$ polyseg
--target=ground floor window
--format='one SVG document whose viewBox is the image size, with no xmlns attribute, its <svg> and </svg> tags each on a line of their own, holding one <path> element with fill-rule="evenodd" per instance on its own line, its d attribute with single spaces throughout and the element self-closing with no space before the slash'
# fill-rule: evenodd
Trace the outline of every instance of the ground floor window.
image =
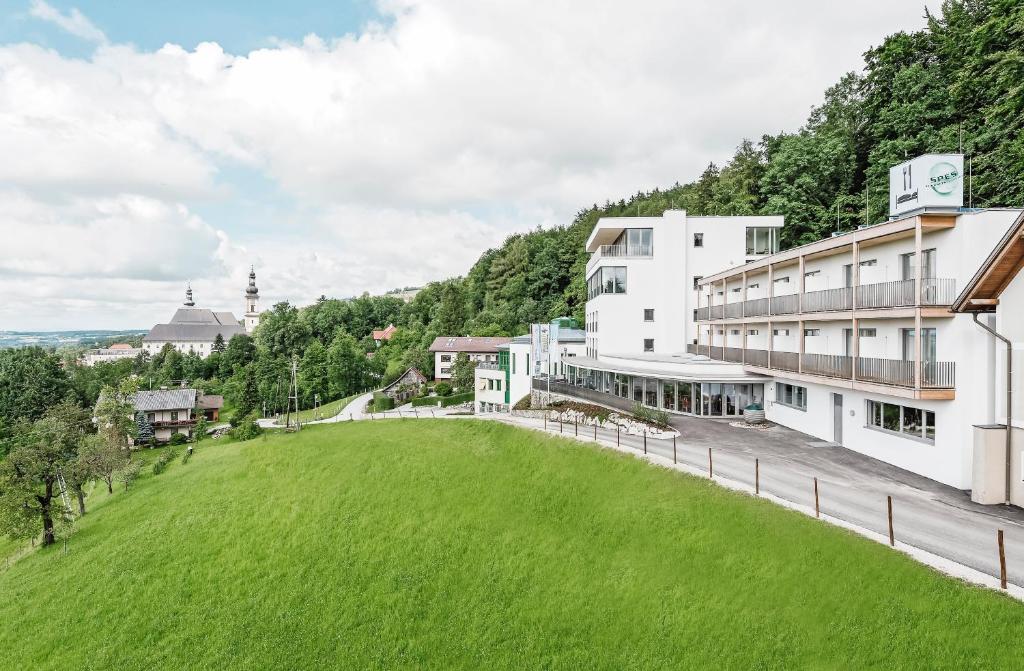
<svg viewBox="0 0 1024 671">
<path fill-rule="evenodd" d="M 806 411 L 807 407 L 807 395 L 805 387 L 784 383 L 776 382 L 776 402 L 791 407 L 801 410 Z"/>
<path fill-rule="evenodd" d="M 870 427 L 927 441 L 933 443 L 935 439 L 935 412 L 928 410 L 877 401 L 867 400 L 867 423 Z"/>
</svg>

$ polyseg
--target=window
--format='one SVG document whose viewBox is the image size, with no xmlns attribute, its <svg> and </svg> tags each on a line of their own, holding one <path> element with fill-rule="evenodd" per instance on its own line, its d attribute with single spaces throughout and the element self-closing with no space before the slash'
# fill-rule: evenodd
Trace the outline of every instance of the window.
<svg viewBox="0 0 1024 671">
<path fill-rule="evenodd" d="M 644 352 L 654 352 L 654 339 L 648 339 L 643 339 L 643 344 Z"/>
<path fill-rule="evenodd" d="M 653 253 L 653 229 L 649 228 L 630 228 L 622 231 L 611 246 L 613 250 L 611 255 L 624 256 L 651 256 Z"/>
<path fill-rule="evenodd" d="M 936 430 L 935 423 L 935 412 L 928 410 L 877 401 L 867 400 L 867 425 L 872 428 L 905 436 L 928 442 L 934 443 Z"/>
<path fill-rule="evenodd" d="M 806 278 L 813 277 L 819 275 L 820 275 L 821 271 L 819 270 L 815 270 L 813 271 L 809 271 L 804 273 L 804 277 Z"/>
<path fill-rule="evenodd" d="M 151 423 L 155 421 L 155 413 L 150 412 L 152 413 L 147 413 L 146 418 L 147 416 L 147 421 Z"/>
<path fill-rule="evenodd" d="M 440 374 L 442 375 L 446 375 L 450 374 L 450 368 L 445 367 L 441 367 L 443 368 L 440 368 Z"/>
<path fill-rule="evenodd" d="M 853 268 L 852 264 L 844 264 L 843 269 L 844 287 L 853 287 Z"/>
<path fill-rule="evenodd" d="M 922 362 L 932 362 L 936 361 L 936 328 L 921 328 L 922 342 Z M 902 357 L 904 361 L 915 361 L 915 329 L 911 328 L 900 329 L 901 341 Z"/>
<path fill-rule="evenodd" d="M 784 277 L 774 279 L 774 283 L 789 283 L 790 279 L 788 275 Z"/>
<path fill-rule="evenodd" d="M 868 260 L 861 261 L 859 265 L 862 267 L 870 267 L 877 266 L 877 259 L 870 259 Z"/>
<path fill-rule="evenodd" d="M 915 252 L 905 253 L 900 255 L 901 269 L 901 279 L 906 280 L 916 279 Z M 927 279 L 931 279 L 935 278 L 935 272 L 936 268 L 935 263 L 936 249 L 933 248 L 922 251 L 923 264 L 922 273 L 922 278 Z"/>
<path fill-rule="evenodd" d="M 626 267 L 614 266 L 616 267 L 603 267 L 599 268 L 588 278 L 587 282 L 588 300 L 595 298 L 602 294 L 622 294 L 626 293 Z"/>
<path fill-rule="evenodd" d="M 693 245 L 695 248 L 699 248 L 703 247 L 703 233 L 694 233 L 693 238 Z"/>
<path fill-rule="evenodd" d="M 748 285 L 748 289 L 755 289 L 759 288 L 759 283 L 753 283 Z"/>
<path fill-rule="evenodd" d="M 862 337 L 872 337 L 872 338 L 877 336 L 877 332 L 876 328 L 859 328 L 859 336 Z"/>
<path fill-rule="evenodd" d="M 698 290 L 700 287 L 700 281 L 703 279 L 702 276 L 694 276 L 693 279 L 693 289 Z"/>
<path fill-rule="evenodd" d="M 806 388 L 799 386 L 780 382 L 776 384 L 776 402 L 780 404 L 800 410 L 806 411 L 807 407 Z"/>
<path fill-rule="evenodd" d="M 756 336 L 760 333 L 758 329 L 750 329 L 746 332 L 748 336 Z"/>
<path fill-rule="evenodd" d="M 733 329 L 731 330 L 730 331 L 730 335 L 738 336 L 741 335 L 741 331 L 738 329 Z"/>
<path fill-rule="evenodd" d="M 644 321 L 649 322 L 654 322 L 654 309 L 644 309 L 643 312 L 644 317 Z"/>
<path fill-rule="evenodd" d="M 746 255 L 763 255 L 775 253 L 779 251 L 779 242 L 778 229 L 774 227 L 748 227 L 746 230 Z"/>
<path fill-rule="evenodd" d="M 452 358 L 450 354 L 442 354 L 440 357 L 440 362 L 447 363 L 451 362 Z"/>
<path fill-rule="evenodd" d="M 785 328 L 783 329 L 773 329 L 773 336 L 790 336 L 790 329 Z"/>
<path fill-rule="evenodd" d="M 804 330 L 804 336 L 807 337 L 820 336 L 820 329 L 816 328 L 809 328 Z"/>
<path fill-rule="evenodd" d="M 178 411 L 171 411 L 170 416 L 171 414 L 171 421 L 173 422 L 178 420 L 178 415 L 179 415 Z"/>
<path fill-rule="evenodd" d="M 732 288 L 730 291 L 734 293 L 739 293 L 742 291 L 742 287 L 734 287 L 736 288 Z"/>
</svg>

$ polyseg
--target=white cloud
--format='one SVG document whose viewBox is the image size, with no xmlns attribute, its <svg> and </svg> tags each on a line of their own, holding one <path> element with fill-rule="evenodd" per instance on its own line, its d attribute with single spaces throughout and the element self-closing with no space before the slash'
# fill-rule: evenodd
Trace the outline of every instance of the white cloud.
<svg viewBox="0 0 1024 671">
<path fill-rule="evenodd" d="M 32 0 L 29 12 L 31 16 L 54 24 L 70 34 L 90 42 L 104 44 L 108 41 L 106 35 L 76 8 L 72 8 L 66 15 L 43 0 Z"/>
<path fill-rule="evenodd" d="M 254 258 L 260 267 L 262 289 L 301 303 L 322 293 L 345 296 L 462 273 L 481 252 L 511 231 L 567 221 L 576 210 L 591 203 L 694 178 L 709 160 L 724 161 L 741 139 L 798 127 L 827 86 L 861 63 L 860 53 L 889 33 L 923 25 L 921 4 L 871 0 L 857 4 L 799 2 L 750 4 L 739 0 L 673 0 L 513 3 L 467 0 L 388 0 L 379 4 L 388 21 L 339 40 L 317 35 L 240 55 L 227 54 L 214 42 L 190 48 L 169 44 L 152 53 L 92 37 L 99 45 L 90 59 L 77 61 L 29 44 L 0 46 L 0 156 L 0 178 L 65 228 L 63 237 L 87 245 L 92 238 L 73 235 L 95 225 L 102 204 L 119 203 L 122 220 L 146 216 L 122 198 L 163 205 L 161 236 L 173 237 L 201 203 L 232 197 L 219 180 L 237 164 L 264 175 L 300 205 L 273 233 L 229 230 L 232 240 L 208 275 L 218 291 L 233 295 L 239 275 Z M 39 262 L 74 268 L 77 276 L 165 281 L 176 272 L 190 274 L 205 257 L 158 236 L 165 266 L 113 262 L 60 241 L 38 261 L 7 262 L 8 274 L 31 273 Z M 32 13 L 79 27 L 92 25 L 73 9 L 67 16 L 38 1 Z M 67 287 L 72 296 L 86 293 L 84 279 Z"/>
</svg>

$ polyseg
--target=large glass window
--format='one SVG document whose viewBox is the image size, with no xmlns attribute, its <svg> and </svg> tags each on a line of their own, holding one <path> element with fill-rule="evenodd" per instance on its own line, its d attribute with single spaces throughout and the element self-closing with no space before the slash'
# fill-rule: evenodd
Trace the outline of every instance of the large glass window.
<svg viewBox="0 0 1024 671">
<path fill-rule="evenodd" d="M 633 377 L 633 391 L 632 400 L 637 403 L 644 403 L 644 378 L 639 376 Z"/>
<path fill-rule="evenodd" d="M 694 412 L 692 401 L 693 385 L 689 382 L 679 382 L 679 411 L 687 413 L 691 413 Z"/>
<path fill-rule="evenodd" d="M 738 414 L 737 410 L 736 395 L 736 386 L 732 384 L 725 384 L 723 387 L 723 395 L 725 403 L 725 414 L 731 416 Z"/>
<path fill-rule="evenodd" d="M 786 383 L 776 382 L 776 402 L 783 405 L 806 411 L 807 407 L 806 388 L 801 386 L 794 385 Z"/>
<path fill-rule="evenodd" d="M 659 407 L 658 400 L 658 390 L 660 385 L 660 381 L 655 379 L 645 379 L 645 397 L 644 404 L 653 408 Z"/>
<path fill-rule="evenodd" d="M 626 293 L 626 267 L 612 266 L 614 267 L 603 267 L 599 268 L 588 278 L 587 282 L 588 300 L 592 299 L 602 294 L 607 293 L 623 294 Z"/>
<path fill-rule="evenodd" d="M 765 255 L 775 253 L 779 251 L 779 242 L 778 229 L 774 227 L 747 227 L 746 232 L 746 251 L 747 255 Z"/>
<path fill-rule="evenodd" d="M 922 361 L 926 363 L 936 362 L 936 328 L 921 328 L 922 340 Z M 911 328 L 903 328 L 901 333 L 902 357 L 904 361 L 913 361 L 915 358 L 915 329 Z"/>
<path fill-rule="evenodd" d="M 934 442 L 936 432 L 935 427 L 935 413 L 929 410 L 883 402 L 867 400 L 867 425 L 871 427 L 920 439 L 930 442 Z"/>
<path fill-rule="evenodd" d="M 676 403 L 676 384 L 673 382 L 666 381 L 663 386 L 662 403 L 662 409 L 674 411 L 677 410 Z"/>
<path fill-rule="evenodd" d="M 649 256 L 653 255 L 653 229 L 649 228 L 631 228 L 623 231 L 616 239 L 613 245 L 619 255 L 632 256 Z"/>
</svg>

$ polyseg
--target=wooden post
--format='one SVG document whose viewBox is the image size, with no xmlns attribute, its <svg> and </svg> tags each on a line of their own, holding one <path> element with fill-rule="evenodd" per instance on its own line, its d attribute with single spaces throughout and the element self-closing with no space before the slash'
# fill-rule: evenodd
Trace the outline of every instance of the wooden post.
<svg viewBox="0 0 1024 671">
<path fill-rule="evenodd" d="M 709 473 L 709 478 L 713 478 L 713 469 L 712 452 L 712 448 L 709 447 L 708 450 Z"/>
<path fill-rule="evenodd" d="M 647 452 L 647 438 L 646 429 L 644 430 L 643 439 L 643 445 L 644 453 L 646 456 Z"/>
<path fill-rule="evenodd" d="M 759 496 L 759 459 L 755 458 L 755 495 Z"/>
<path fill-rule="evenodd" d="M 1007 590 L 1007 574 L 1004 543 L 1004 533 L 1002 529 L 997 530 L 997 539 L 999 555 L 1000 571 L 1000 585 L 1002 589 Z"/>
<path fill-rule="evenodd" d="M 594 437 L 595 443 L 597 440 L 597 425 L 595 422 L 594 427 Z"/>
<path fill-rule="evenodd" d="M 675 434 L 674 436 L 673 434 L 673 463 L 677 465 L 677 447 L 676 443 L 677 443 Z"/>
<path fill-rule="evenodd" d="M 893 515 L 892 497 L 887 495 L 887 505 L 888 527 L 890 547 L 894 547 L 894 538 Z"/>
<path fill-rule="evenodd" d="M 543 417 L 543 426 L 545 432 L 547 429 L 547 419 L 546 412 L 545 415 Z"/>
<path fill-rule="evenodd" d="M 574 419 L 574 424 L 575 436 L 579 437 L 578 436 L 578 417 Z"/>
<path fill-rule="evenodd" d="M 620 427 L 617 423 L 616 426 L 616 442 L 617 446 L 620 446 Z"/>
<path fill-rule="evenodd" d="M 418 417 L 418 411 L 414 406 L 414 414 L 417 419 Z"/>
<path fill-rule="evenodd" d="M 815 508 L 815 512 L 816 518 L 820 518 L 819 496 L 818 489 L 818 482 L 816 477 L 814 477 L 814 488 Z"/>
</svg>

